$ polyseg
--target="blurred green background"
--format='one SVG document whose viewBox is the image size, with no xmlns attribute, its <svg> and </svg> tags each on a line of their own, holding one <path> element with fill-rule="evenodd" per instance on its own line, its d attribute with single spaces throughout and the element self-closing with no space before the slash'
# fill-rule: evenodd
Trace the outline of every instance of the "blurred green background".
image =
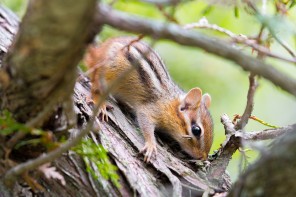
<svg viewBox="0 0 296 197">
<path fill-rule="evenodd" d="M 181 46 L 170 41 L 160 40 L 153 46 L 163 59 L 176 83 L 186 90 L 196 86 L 201 87 L 204 92 L 208 92 L 212 97 L 211 111 L 215 124 L 215 132 L 214 143 L 211 151 L 218 149 L 225 138 L 224 129 L 220 122 L 220 116 L 225 113 L 232 118 L 234 114 L 242 114 L 246 104 L 246 96 L 248 88 L 248 73 L 232 62 L 207 53 L 200 49 Z M 202 1 L 186 1 L 178 6 L 175 12 L 175 17 L 182 25 L 190 23 L 196 22 L 204 16 L 208 19 L 209 23 L 216 24 L 237 34 L 242 34 L 250 36 L 256 36 L 260 28 L 260 23 L 255 16 L 250 14 L 248 10 L 243 5 L 239 5 L 237 10 L 228 0 L 229 5 L 215 3 L 215 0 L 210 1 Z M 255 105 L 253 115 L 273 125 L 280 126 L 291 124 L 296 122 L 296 101 L 294 97 L 278 88 L 262 77 L 259 81 L 260 85 L 256 92 L 255 101 Z M 296 28 L 295 24 L 296 18 L 296 6 L 291 10 L 285 19 L 273 17 L 274 9 L 273 2 L 268 1 L 266 13 L 278 37 L 287 43 L 295 52 Z M 156 7 L 151 4 L 139 1 L 127 0 L 115 1 L 114 7 L 120 10 L 150 18 L 166 21 L 166 19 L 162 13 Z M 0 2 L 14 11 L 18 16 L 22 17 L 25 11 L 27 1 L 21 0 L 1 0 Z M 288 63 L 267 58 L 266 61 L 276 66 L 277 68 L 291 76 L 296 78 L 296 66 Z M 238 151 L 234 156 L 228 168 L 231 175 L 232 179 L 236 178 L 239 172 L 240 155 Z M 109 27 L 105 27 L 98 40 L 104 40 L 109 37 L 121 35 L 131 35 L 125 32 L 118 31 Z M 268 128 L 251 120 L 247 126 L 245 131 L 255 131 Z M 289 54 L 280 46 L 274 41 L 271 47 L 273 52 L 290 58 Z M 229 38 L 219 33 L 208 30 L 195 30 L 213 37 L 229 40 Z M 247 156 L 249 157 L 248 161 L 252 162 L 258 154 L 254 151 L 248 151 Z M 239 49 L 251 55 L 255 56 L 249 48 L 245 47 L 239 47 Z M 266 143 L 259 142 L 256 146 L 267 147 Z M 169 13 L 174 11 L 171 7 L 164 10 Z M 259 3 L 258 8 L 263 7 Z M 148 43 L 151 41 L 146 39 Z"/>
</svg>

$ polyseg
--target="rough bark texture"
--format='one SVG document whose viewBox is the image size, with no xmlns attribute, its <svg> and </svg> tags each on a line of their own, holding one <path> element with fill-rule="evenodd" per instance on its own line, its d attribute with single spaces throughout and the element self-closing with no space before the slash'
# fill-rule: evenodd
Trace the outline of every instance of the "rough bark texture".
<svg viewBox="0 0 296 197">
<path fill-rule="evenodd" d="M 168 147 L 158 146 L 158 154 L 156 158 L 152 160 L 150 164 L 145 164 L 142 155 L 138 153 L 145 143 L 142 135 L 137 128 L 135 121 L 127 112 L 125 107 L 125 115 L 116 104 L 110 100 L 110 104 L 115 108 L 109 114 L 109 122 L 101 124 L 101 131 L 97 134 L 101 143 L 109 152 L 111 157 L 123 175 L 122 180 L 126 180 L 127 187 L 123 188 L 125 192 L 129 192 L 130 195 L 134 194 L 138 194 L 141 196 L 162 196 L 166 194 L 177 196 L 187 196 L 190 189 L 186 188 L 186 186 L 194 188 L 191 192 L 200 195 L 206 190 L 211 190 L 212 194 L 214 191 L 222 191 L 230 184 L 222 180 L 214 184 L 210 182 L 205 168 L 202 169 L 195 165 L 189 165 L 188 163 L 177 158 L 178 154 L 167 151 Z M 80 83 L 77 82 L 75 92 L 75 102 L 80 101 L 76 105 L 79 109 L 78 111 L 83 114 L 78 116 L 87 118 L 91 116 L 92 110 L 82 102 L 89 93 Z"/>
<path fill-rule="evenodd" d="M 95 0 L 79 1 L 74 2 L 69 0 L 63 1 L 49 1 L 43 0 L 36 2 L 33 1 L 29 3 L 27 11 L 21 23 L 20 29 L 15 38 L 12 46 L 2 66 L 9 78 L 6 85 L 7 87 L 1 91 L 1 105 L 13 113 L 16 118 L 23 122 L 27 122 L 38 114 L 44 113 L 44 117 L 48 116 L 52 111 L 57 103 L 69 99 L 74 87 L 76 72 L 76 65 L 81 58 L 85 47 L 90 37 L 90 31 L 95 11 Z M 41 120 L 40 125 L 45 120 Z"/>
<path fill-rule="evenodd" d="M 294 125 L 294 132 L 284 136 L 272 144 L 272 148 L 267 152 L 263 154 L 259 161 L 249 167 L 243 175 L 239 177 L 238 181 L 233 186 L 229 196 L 242 196 L 249 197 L 262 196 L 277 197 L 279 196 L 292 197 L 296 196 L 296 191 L 295 187 L 296 183 L 296 173 L 295 169 L 296 165 L 296 128 Z"/>
<path fill-rule="evenodd" d="M 95 180 L 85 169 L 84 163 L 77 155 L 70 151 L 53 162 L 58 171 L 62 173 L 68 185 L 62 186 L 57 180 L 48 180 L 42 177 L 34 176 L 39 183 L 47 190 L 37 195 L 41 196 L 191 196 L 200 196 L 205 192 L 210 194 L 226 191 L 230 186 L 229 178 L 224 172 L 230 157 L 239 145 L 239 138 L 234 136 L 235 132 L 229 131 L 229 136 L 220 152 L 220 159 L 215 160 L 210 167 L 199 167 L 194 163 L 186 161 L 184 155 L 176 153 L 178 149 L 166 146 L 167 143 L 158 142 L 158 155 L 148 164 L 144 163 L 142 155 L 137 154 L 144 144 L 144 139 L 138 129 L 133 116 L 128 107 L 109 100 L 114 109 L 108 113 L 110 120 L 106 123 L 96 123 L 101 125 L 101 131 L 94 130 L 89 137 L 95 141 L 99 141 L 109 152 L 110 159 L 118 168 L 121 187 L 117 188 L 109 181 L 103 179 L 97 171 L 99 178 Z M 91 24 L 82 22 L 91 18 L 91 11 L 96 7 L 88 1 L 70 1 L 38 1 L 42 4 L 47 3 L 47 9 L 40 8 L 38 2 L 28 9 L 39 10 L 35 13 L 41 17 L 31 17 L 26 14 L 22 27 L 33 25 L 40 26 L 41 30 L 34 27 L 32 32 L 20 31 L 10 54 L 7 59 L 7 63 L 0 74 L 1 85 L 1 105 L 11 111 L 21 120 L 26 121 L 36 116 L 44 108 L 54 109 L 55 104 L 71 95 L 75 81 L 75 66 L 81 55 L 89 34 L 83 31 Z M 293 137 L 284 142 L 277 143 L 269 156 L 265 156 L 241 178 L 234 190 L 240 194 L 263 194 L 262 191 L 270 192 L 276 187 L 271 184 L 269 190 L 264 184 L 283 177 L 289 179 L 288 184 L 277 188 L 289 189 L 293 192 L 292 178 L 296 175 L 292 173 L 295 167 L 295 143 L 295 133 Z M 77 123 L 72 131 L 78 132 L 85 126 L 93 111 L 86 101 L 90 97 L 89 88 L 89 81 L 81 75 L 75 85 L 73 100 L 74 100 Z M 0 15 L 7 21 L 3 27 L 4 42 L 0 54 L 4 54 L 12 39 L 12 35 L 17 31 L 17 21 L 13 15 L 10 22 L 10 14 L 5 9 L 0 9 Z M 0 193 L 4 196 L 32 196 L 36 194 L 20 179 L 15 186 L 12 193 L 7 192 L 7 188 L 0 182 Z M 57 112 L 58 118 L 52 120 L 52 131 L 57 131 L 56 122 L 65 122 Z M 54 16 L 40 23 L 48 11 Z M 272 169 L 275 173 L 272 180 L 268 175 Z M 261 177 L 256 176 L 256 171 L 263 171 Z M 70 25 L 69 17 L 78 24 Z M 82 18 L 75 18 L 74 15 L 81 13 Z M 0 170 L 3 174 L 4 167 L 1 161 Z M 0 155 L 3 160 L 2 150 L 0 145 Z M 18 99 L 23 102 L 12 103 Z M 277 148 L 284 144 L 288 147 Z M 54 101 L 51 108 L 48 103 Z M 264 168 L 270 163 L 271 168 Z M 50 38 L 56 39 L 53 44 Z M 58 7 L 51 7 L 56 3 Z M 60 107 L 65 111 L 65 106 Z M 227 160 L 223 160 L 224 154 Z M 86 10 L 90 13 L 81 12 Z M 61 39 L 61 44 L 57 40 Z M 47 26 L 50 22 L 54 23 Z"/>
<path fill-rule="evenodd" d="M 70 151 L 53 163 L 66 179 L 67 185 L 63 186 L 57 181 L 45 179 L 41 177 L 36 179 L 43 187 L 49 189 L 39 195 L 54 196 L 102 196 L 138 195 L 143 196 L 178 196 L 192 194 L 200 195 L 206 190 L 211 193 L 224 190 L 223 188 L 229 187 L 229 183 L 222 180 L 218 183 L 213 184 L 208 180 L 206 168 L 200 168 L 194 164 L 190 164 L 177 158 L 167 151 L 168 147 L 158 146 L 158 157 L 149 164 L 144 163 L 142 156 L 137 154 L 144 144 L 143 136 L 139 131 L 133 118 L 127 110 L 125 116 L 115 102 L 110 101 L 114 108 L 110 114 L 109 122 L 101 124 L 102 128 L 100 132 L 95 131 L 92 135 L 94 140 L 97 139 L 109 151 L 110 157 L 119 170 L 122 188 L 116 188 L 112 183 L 101 178 L 94 180 L 86 171 L 82 160 Z M 41 24 L 41 30 L 37 29 L 33 39 L 30 32 L 22 27 L 40 24 L 40 18 L 31 18 L 27 13 L 10 53 L 7 58 L 7 64 L 3 67 L 11 79 L 6 87 L 2 90 L 3 98 L 2 105 L 14 113 L 19 120 L 25 121 L 35 116 L 44 108 L 48 108 L 48 101 L 55 100 L 55 104 L 67 95 L 71 95 L 70 87 L 75 77 L 73 70 L 64 80 L 64 71 L 72 68 L 81 56 L 80 54 L 83 47 L 83 38 L 81 44 L 72 48 L 69 54 L 63 53 L 64 50 L 70 50 L 66 44 L 74 39 L 70 36 L 66 37 L 67 28 L 59 30 L 60 35 L 53 35 L 65 40 L 63 45 L 55 44 L 48 47 L 51 33 L 46 34 L 47 26 Z M 74 99 L 78 122 L 77 129 L 82 129 L 92 113 L 92 109 L 87 105 L 86 101 L 89 96 L 89 82 L 82 75 L 75 87 Z M 20 180 L 13 189 L 13 196 L 31 196 L 35 194 L 25 185 Z M 54 125 L 60 119 L 60 115 L 59 118 L 50 122 Z M 56 57 L 52 54 L 61 54 L 55 59 L 50 59 Z M 29 11 L 33 7 L 38 5 L 29 5 Z M 63 26 L 59 21 L 56 26 Z M 19 99 L 24 101 L 13 103 Z M 45 34 L 41 35 L 42 27 Z M 21 83 L 14 83 L 14 79 Z M 57 94 L 50 94 L 56 90 Z M 48 63 L 53 60 L 55 64 Z M 58 95 L 60 99 L 53 96 Z M 41 11 L 35 14 L 40 15 Z M 66 67 L 63 61 L 67 62 Z M 82 35 L 87 35 L 78 31 Z M 57 129 L 52 126 L 52 130 Z M 55 16 L 56 11 L 52 14 Z"/>
</svg>

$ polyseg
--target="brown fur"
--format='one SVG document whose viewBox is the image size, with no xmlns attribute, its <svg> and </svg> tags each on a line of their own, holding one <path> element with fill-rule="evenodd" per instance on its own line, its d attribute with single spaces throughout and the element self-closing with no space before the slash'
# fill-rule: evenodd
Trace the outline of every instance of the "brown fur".
<svg viewBox="0 0 296 197">
<path fill-rule="evenodd" d="M 90 47 L 85 57 L 85 62 L 88 67 L 95 70 L 90 76 L 94 84 L 98 80 L 98 76 L 103 76 L 108 85 L 119 76 L 132 66 L 138 67 L 130 73 L 119 85 L 112 93 L 116 98 L 128 103 L 134 108 L 138 117 L 140 127 L 144 135 L 146 142 L 145 148 L 155 147 L 154 128 L 158 127 L 163 129 L 177 141 L 185 151 L 195 158 L 200 159 L 206 159 L 212 144 L 213 138 L 213 123 L 207 107 L 210 103 L 210 97 L 204 98 L 199 88 L 194 88 L 186 95 L 171 79 L 163 63 L 157 54 L 149 47 L 141 42 L 132 42 L 133 38 L 114 38 L 108 40 L 99 47 Z M 199 138 L 191 134 L 191 124 L 201 124 L 204 129 L 203 135 Z M 191 136 L 193 139 L 184 138 L 183 135 Z M 184 100 L 180 99 L 183 95 Z"/>
</svg>

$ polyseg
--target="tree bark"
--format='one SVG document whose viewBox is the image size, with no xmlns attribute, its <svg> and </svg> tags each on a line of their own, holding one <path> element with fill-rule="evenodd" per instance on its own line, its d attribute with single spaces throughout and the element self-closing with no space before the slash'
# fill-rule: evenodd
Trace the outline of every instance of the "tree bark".
<svg viewBox="0 0 296 197">
<path fill-rule="evenodd" d="M 286 135 L 277 140 L 268 151 L 262 153 L 262 157 L 257 162 L 253 164 L 240 176 L 238 180 L 233 186 L 228 196 L 242 196 L 249 197 L 262 196 L 277 197 L 279 196 L 292 197 L 296 196 L 296 187 L 295 189 L 296 181 L 296 173 L 295 169 L 296 165 L 296 126 L 293 127 L 293 132 Z"/>
<path fill-rule="evenodd" d="M 33 125 L 34 127 L 44 126 L 44 122 L 51 117 L 58 117 L 50 122 L 51 129 L 55 135 L 62 125 L 68 125 L 68 120 L 63 118 L 58 111 L 53 110 L 60 106 L 61 111 L 67 111 L 67 105 L 58 105 L 73 95 L 75 116 L 77 121 L 69 131 L 73 134 L 82 130 L 92 115 L 92 108 L 86 101 L 90 96 L 90 84 L 87 78 L 82 75 L 76 80 L 76 65 L 82 55 L 85 46 L 92 36 L 91 22 L 94 15 L 95 1 L 76 1 L 73 7 L 73 1 L 47 1 L 35 1 L 28 7 L 37 11 L 32 15 L 27 12 L 13 45 L 0 72 L 1 88 L 1 109 L 5 108 L 12 112 L 19 121 L 26 122 L 42 115 Z M 212 166 L 200 166 L 193 162 L 189 162 L 184 155 L 178 153 L 178 148 L 165 145 L 162 141 L 167 139 L 163 137 L 158 138 L 158 155 L 148 164 L 143 161 L 143 156 L 138 153 L 145 143 L 129 108 L 110 99 L 109 104 L 114 107 L 108 114 L 109 122 L 101 122 L 97 119 L 95 124 L 100 125 L 100 131 L 93 129 L 89 136 L 93 141 L 101 143 L 108 152 L 112 163 L 117 166 L 121 187 L 115 187 L 111 181 L 104 179 L 94 165 L 93 169 L 99 178 L 95 179 L 86 171 L 84 161 L 71 150 L 52 162 L 62 174 L 66 181 L 66 186 L 61 185 L 59 181 L 46 179 L 34 171 L 30 173 L 47 190 L 37 193 L 31 190 L 22 180 L 18 180 L 11 193 L 0 181 L 0 193 L 5 196 L 144 196 L 200 196 L 206 193 L 211 194 L 228 191 L 230 184 L 229 177 L 225 171 L 227 164 L 219 166 L 223 161 L 223 154 L 229 158 L 240 144 L 240 138 L 233 133 L 229 133 L 228 139 L 221 150 L 220 160 L 215 160 Z M 253 183 L 248 181 L 239 182 L 233 188 L 231 195 L 238 189 L 239 194 L 247 193 L 250 189 L 260 194 L 268 190 L 264 185 L 271 178 L 267 176 L 269 171 L 275 169 L 273 177 L 283 177 L 294 178 L 293 170 L 295 166 L 295 155 L 292 151 L 288 151 L 289 146 L 293 150 L 296 137 L 284 141 L 276 143 L 269 156 L 264 157 L 242 176 L 241 180 L 253 180 Z M 6 22 L 0 24 L 4 31 L 0 54 L 1 61 L 17 29 L 17 18 L 2 7 L 0 14 Z M 273 163 L 271 158 L 280 158 L 283 154 L 286 162 L 277 169 L 278 161 Z M 0 162 L 0 180 L 6 167 Z M 266 162 L 270 162 L 271 166 L 264 174 Z M 262 177 L 254 178 L 258 170 L 262 171 Z M 292 186 L 293 181 L 288 181 L 291 192 L 295 190 Z M 282 150 L 273 150 L 282 145 Z M 0 154 L 2 162 L 5 154 Z M 257 184 L 256 188 L 247 184 Z M 0 153 L 4 151 L 0 146 Z M 275 186 L 268 191 L 272 192 Z M 287 185 L 281 188 L 287 189 Z M 27 30 L 26 27 L 33 27 Z"/>
<path fill-rule="evenodd" d="M 16 119 L 22 122 L 27 122 L 38 115 L 43 114 L 43 118 L 36 122 L 35 126 L 40 126 L 50 114 L 58 103 L 70 100 L 72 94 L 76 76 L 76 65 L 83 55 L 83 51 L 91 38 L 91 33 L 92 24 L 95 13 L 95 0 L 79 1 L 48 1 L 44 0 L 38 2 L 30 1 L 29 5 L 18 32 L 2 66 L 2 72 L 6 72 L 8 78 L 6 86 L 1 92 L 1 106 L 13 113 Z"/>
<path fill-rule="evenodd" d="M 200 169 L 196 165 L 188 163 L 177 158 L 162 146 L 158 146 L 158 157 L 149 164 L 146 164 L 138 153 L 144 144 L 143 136 L 138 132 L 135 120 L 130 116 L 125 116 L 115 102 L 110 101 L 114 109 L 109 114 L 109 123 L 101 123 L 101 132 L 93 131 L 93 140 L 99 140 L 108 151 L 111 159 L 119 169 L 121 188 L 116 188 L 112 183 L 101 178 L 96 180 L 87 173 L 84 165 L 80 158 L 70 151 L 61 158 L 57 159 L 54 163 L 58 170 L 63 173 L 67 183 L 66 187 L 60 185 L 58 181 L 48 180 L 41 177 L 35 179 L 47 190 L 42 193 L 46 196 L 60 196 L 61 192 L 65 196 L 112 196 L 129 195 L 152 196 L 163 196 L 167 194 L 178 196 L 194 193 L 200 195 L 205 191 L 212 193 L 216 190 L 221 191 L 227 183 L 223 180 L 218 184 L 212 184 L 209 180 L 205 169 Z M 59 29 L 58 34 L 53 36 L 45 24 L 52 20 L 56 21 L 65 15 L 53 10 L 55 6 L 49 2 L 48 8 L 52 6 L 53 17 L 49 21 L 42 17 L 36 17 L 49 10 L 40 11 L 46 8 L 38 7 L 39 11 L 32 16 L 27 12 L 6 61 L 8 63 L 3 66 L 3 72 L 8 74 L 9 79 L 8 83 L 1 93 L 3 94 L 2 106 L 12 112 L 18 120 L 25 122 L 41 113 L 43 108 L 51 109 L 64 98 L 71 95 L 71 85 L 75 79 L 75 65 L 81 56 L 82 50 L 85 45 L 88 34 L 81 31 L 75 31 L 75 36 L 64 36 L 68 33 L 72 35 L 76 27 Z M 74 102 L 78 120 L 76 125 L 77 130 L 81 130 L 88 120 L 92 113 L 92 109 L 87 105 L 86 100 L 89 96 L 89 82 L 81 75 L 75 87 Z M 25 188 L 19 180 L 13 191 L 13 196 L 24 195 L 28 196 L 33 195 L 30 190 Z M 51 115 L 53 110 L 49 110 L 35 126 L 41 126 L 45 119 Z M 50 44 L 50 37 L 59 38 L 63 44 Z M 81 33 L 80 43 L 75 42 L 75 47 L 70 46 L 71 41 L 75 40 Z M 25 26 L 32 26 L 35 33 L 33 38 L 31 33 Z M 54 25 L 53 30 L 66 22 L 62 20 Z M 36 9 L 39 4 L 31 4 L 27 10 Z M 85 29 L 91 23 L 85 23 L 80 29 Z M 84 10 L 93 10 L 85 5 Z M 62 77 L 67 74 L 66 80 Z M 71 73 L 65 74 L 65 70 Z M 48 106 L 49 102 L 54 104 Z M 63 6 L 68 6 L 66 2 Z M 40 30 L 36 27 L 40 25 Z M 57 53 L 61 53 L 57 58 Z M 55 131 L 56 127 L 51 129 Z"/>
</svg>

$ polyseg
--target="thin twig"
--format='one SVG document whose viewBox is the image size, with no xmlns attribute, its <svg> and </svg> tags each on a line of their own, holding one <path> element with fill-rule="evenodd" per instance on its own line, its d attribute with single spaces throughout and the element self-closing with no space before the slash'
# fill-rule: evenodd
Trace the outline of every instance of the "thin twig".
<svg viewBox="0 0 296 197">
<path fill-rule="evenodd" d="M 226 136 L 228 134 L 232 134 L 236 132 L 234 125 L 231 120 L 230 120 L 226 114 L 223 114 L 221 117 L 221 122 L 224 126 Z"/>
<path fill-rule="evenodd" d="M 133 63 L 132 61 L 132 66 L 130 67 L 126 70 L 108 86 L 108 87 L 100 96 L 100 98 L 93 111 L 93 114 L 91 118 L 85 128 L 74 137 L 70 140 L 65 143 L 58 148 L 46 154 L 44 154 L 37 158 L 18 165 L 14 167 L 7 172 L 4 177 L 4 181 L 6 185 L 11 185 L 15 180 L 17 176 L 22 174 L 27 171 L 35 168 L 45 163 L 52 161 L 61 155 L 72 147 L 77 145 L 81 140 L 81 139 L 89 133 L 92 129 L 98 113 L 100 109 L 101 106 L 107 98 L 110 93 L 120 84 L 122 80 L 124 80 L 127 76 L 129 74 L 141 64 L 139 62 L 136 58 Z M 143 54 L 146 55 L 152 51 L 148 50 Z M 155 42 L 155 40 L 153 40 L 153 45 Z M 129 43 L 132 44 L 134 43 Z"/>
<path fill-rule="evenodd" d="M 170 14 L 165 11 L 163 7 L 164 6 L 158 5 L 157 6 L 157 7 L 162 14 L 167 20 L 168 21 L 178 24 L 180 23 L 178 21 L 173 14 Z"/>
<path fill-rule="evenodd" d="M 241 139 L 249 141 L 255 141 L 273 139 L 279 136 L 293 132 L 296 130 L 296 124 L 290 125 L 285 127 L 274 129 L 269 129 L 261 131 L 247 132 L 241 132 L 241 130 L 235 131 L 234 126 L 228 116 L 225 114 L 221 116 L 221 121 L 224 126 L 225 130 L 227 134 L 226 139 L 221 145 L 218 151 L 218 158 L 211 162 L 211 166 L 209 174 L 214 179 L 219 180 L 222 176 L 228 165 L 228 164 L 236 150 L 240 147 Z"/>
<path fill-rule="evenodd" d="M 265 78 L 290 93 L 296 96 L 296 80 L 280 71 L 269 64 L 245 54 L 222 41 L 217 39 L 213 39 L 195 32 L 186 30 L 178 25 L 169 23 L 165 23 L 136 16 L 117 11 L 104 4 L 100 3 L 98 7 L 98 14 L 96 19 L 98 24 L 107 24 L 115 28 L 131 32 L 144 34 L 159 38 L 173 40 L 177 43 L 189 46 L 199 47 L 208 52 L 228 59 L 236 63 L 245 70 L 250 71 Z"/>
<path fill-rule="evenodd" d="M 261 119 L 260 119 L 257 117 L 253 115 L 248 118 L 251 119 L 257 122 L 259 122 L 259 123 L 268 127 L 275 128 L 279 128 L 278 126 L 272 125 L 271 124 L 266 122 Z M 238 114 L 235 114 L 234 116 L 233 123 L 236 124 L 236 121 L 242 117 Z"/>
<path fill-rule="evenodd" d="M 40 112 L 39 111 L 38 115 L 26 123 L 25 126 L 31 128 L 36 128 L 40 127 L 44 120 L 52 110 L 54 106 L 57 102 L 55 99 L 51 99 L 44 109 Z M 10 149 L 14 147 L 17 142 L 18 142 L 25 137 L 28 133 L 27 133 L 23 131 L 18 131 L 17 133 L 13 135 L 10 140 L 6 143 L 6 147 Z"/>
<path fill-rule="evenodd" d="M 237 123 L 235 127 L 236 130 L 242 130 L 248 122 L 249 119 L 251 115 L 253 110 L 254 100 L 254 96 L 256 88 L 257 88 L 257 84 L 255 76 L 253 73 L 250 73 L 249 78 L 249 88 L 247 96 L 247 102 L 244 113 L 243 114 L 239 121 Z"/>
<path fill-rule="evenodd" d="M 95 107 L 93 111 L 93 114 L 86 127 L 73 138 L 60 146 L 60 147 L 46 154 L 44 154 L 35 159 L 27 161 L 14 167 L 7 172 L 4 176 L 4 181 L 7 186 L 12 185 L 15 181 L 16 177 L 29 170 L 36 168 L 41 165 L 45 163 L 50 162 L 57 158 L 72 147 L 77 145 L 81 140 L 81 139 L 89 133 L 92 129 L 98 113 L 101 106 L 108 96 L 113 89 L 136 67 L 133 66 L 128 69 L 115 80 L 114 81 L 106 90 L 101 96 L 99 101 Z"/>
<path fill-rule="evenodd" d="M 178 5 L 181 1 L 182 0 L 141 0 L 141 1 L 152 4 L 159 6 L 159 5 L 162 6 L 174 6 Z"/>
<path fill-rule="evenodd" d="M 269 31 L 276 41 L 291 55 L 294 59 L 295 61 L 296 56 L 295 54 L 286 43 L 279 38 L 274 31 L 273 27 L 268 23 L 265 23 L 262 25 L 266 26 L 269 30 Z M 251 1 L 248 0 L 244 2 L 248 3 L 247 4 L 257 15 L 262 16 L 262 15 L 257 8 Z"/>
<path fill-rule="evenodd" d="M 296 59 L 290 59 L 276 54 L 271 52 L 269 49 L 256 43 L 256 40 L 252 39 L 250 39 L 245 35 L 241 34 L 237 35 L 229 30 L 223 28 L 215 24 L 210 24 L 204 16 L 199 22 L 195 23 L 188 24 L 183 27 L 186 29 L 201 28 L 208 29 L 212 30 L 217 31 L 224 34 L 228 36 L 232 39 L 232 41 L 239 44 L 243 44 L 250 47 L 255 50 L 266 55 L 267 56 L 278 59 L 288 62 L 292 63 L 296 63 Z"/>
<path fill-rule="evenodd" d="M 217 31 L 226 35 L 232 38 L 238 37 L 239 36 L 235 34 L 229 30 L 223 28 L 215 24 L 210 24 L 206 18 L 207 17 L 203 17 L 196 23 L 192 23 L 184 25 L 183 28 L 186 29 L 201 28 L 208 29 L 212 30 Z M 246 38 L 248 37 L 244 35 L 243 35 L 239 35 Z"/>
<path fill-rule="evenodd" d="M 268 140 L 276 138 L 284 134 L 292 132 L 296 130 L 296 124 L 292 124 L 294 125 L 291 125 L 274 129 L 267 129 L 262 131 L 244 132 L 245 133 L 240 132 L 236 132 L 235 135 L 236 137 L 240 137 L 245 140 L 252 141 Z"/>
</svg>

